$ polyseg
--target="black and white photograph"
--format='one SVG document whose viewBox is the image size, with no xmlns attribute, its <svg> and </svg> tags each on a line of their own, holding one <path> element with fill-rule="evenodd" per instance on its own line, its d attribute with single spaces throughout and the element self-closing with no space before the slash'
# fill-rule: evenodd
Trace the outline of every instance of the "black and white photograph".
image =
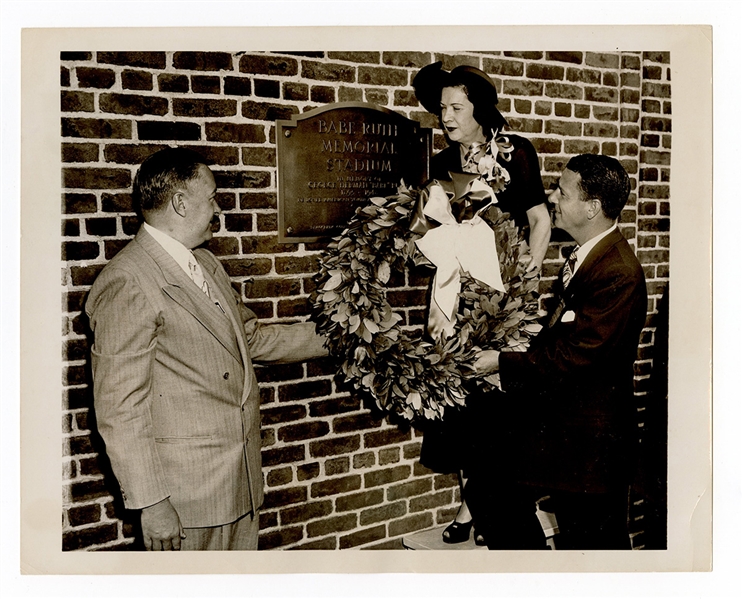
<svg viewBox="0 0 743 599">
<path fill-rule="evenodd" d="M 161 29 L 155 39 L 144 29 L 24 30 L 23 182 L 23 232 L 38 242 L 23 259 L 21 297 L 29 297 L 31 269 L 51 274 L 45 305 L 62 307 L 25 314 L 22 347 L 41 334 L 58 357 L 61 384 L 48 384 L 22 364 L 23 556 L 37 573 L 548 572 L 708 571 L 711 567 L 712 520 L 711 497 L 711 87 L 703 81 L 689 101 L 696 74 L 712 74 L 706 27 L 597 28 L 586 27 L 509 30 L 505 27 L 359 28 Z M 43 455 L 30 454 L 36 419 L 44 420 Z M 43 177 L 34 175 L 30 153 L 44 147 Z M 26 521 L 33 504 L 40 520 Z"/>
</svg>

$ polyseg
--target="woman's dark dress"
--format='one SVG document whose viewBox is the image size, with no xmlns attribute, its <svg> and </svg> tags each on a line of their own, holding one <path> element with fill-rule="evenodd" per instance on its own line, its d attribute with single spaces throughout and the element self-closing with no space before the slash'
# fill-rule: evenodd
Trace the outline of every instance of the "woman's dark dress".
<svg viewBox="0 0 743 599">
<path fill-rule="evenodd" d="M 493 395 L 474 393 L 468 396 L 466 408 L 445 408 L 444 420 L 425 423 L 420 460 L 421 464 L 437 472 L 448 473 L 464 470 L 466 474 L 468 459 L 478 444 L 471 421 L 480 401 L 493 401 Z M 517 135 L 506 134 L 513 147 L 510 161 L 506 163 L 500 155 L 498 161 L 510 174 L 511 180 L 505 190 L 497 194 L 498 206 L 503 212 L 509 212 L 519 227 L 528 227 L 527 210 L 546 201 L 537 154 L 531 143 L 526 139 Z M 461 156 L 458 144 L 447 147 L 431 159 L 431 179 L 450 180 L 449 172 L 462 172 Z"/>
</svg>

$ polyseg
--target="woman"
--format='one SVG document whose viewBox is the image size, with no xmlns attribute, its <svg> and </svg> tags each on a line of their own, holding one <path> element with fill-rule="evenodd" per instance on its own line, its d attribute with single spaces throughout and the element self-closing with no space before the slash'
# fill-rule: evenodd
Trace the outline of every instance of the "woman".
<svg viewBox="0 0 743 599">
<path fill-rule="evenodd" d="M 489 146 L 498 146 L 498 156 L 494 159 L 507 173 L 505 188 L 497 193 L 497 205 L 504 212 L 508 212 L 519 227 L 529 227 L 528 241 L 530 250 L 530 261 L 527 268 L 540 270 L 549 242 L 551 227 L 536 151 L 528 140 L 517 135 L 502 133 L 508 123 L 495 106 L 498 101 L 496 89 L 490 77 L 478 68 L 460 65 L 449 72 L 442 69 L 442 63 L 438 62 L 422 68 L 413 80 L 416 97 L 427 111 L 438 116 L 449 145 L 431 160 L 431 179 L 451 180 L 450 173 L 462 172 L 481 173 L 483 164 L 492 159 L 487 157 Z M 443 421 L 429 425 L 425 431 L 420 461 L 425 466 L 437 472 L 458 472 L 461 491 L 466 483 L 468 453 L 474 442 L 470 425 L 472 408 L 446 410 Z M 449 544 L 467 541 L 474 523 L 462 492 L 462 502 L 454 520 L 443 532 L 443 540 Z M 480 545 L 486 544 L 484 540 L 475 530 L 475 542 Z M 471 396 L 470 403 L 478 400 Z"/>
</svg>

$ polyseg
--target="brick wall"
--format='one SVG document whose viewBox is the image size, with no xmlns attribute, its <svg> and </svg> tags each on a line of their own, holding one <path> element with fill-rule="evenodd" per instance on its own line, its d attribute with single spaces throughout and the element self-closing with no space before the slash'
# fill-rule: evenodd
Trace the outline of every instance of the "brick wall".
<svg viewBox="0 0 743 599">
<path fill-rule="evenodd" d="M 461 63 L 478 66 L 493 76 L 511 129 L 531 139 L 539 155 L 546 189 L 555 184 L 570 155 L 595 151 L 619 157 L 632 178 L 633 193 L 621 219 L 621 229 L 636 247 L 647 276 L 650 295 L 648 326 L 643 336 L 636 373 L 640 411 L 644 410 L 653 355 L 654 313 L 669 280 L 670 56 L 666 53 L 627 52 L 602 54 L 576 51 L 439 54 L 428 52 L 306 52 L 302 53 L 146 52 L 64 52 L 61 56 L 63 363 L 63 549 L 132 549 L 136 519 L 123 509 L 95 428 L 90 385 L 88 329 L 81 311 L 88 291 L 99 271 L 139 229 L 130 198 L 132 177 L 144 156 L 169 145 L 187 145 L 204 154 L 213 165 L 222 213 L 220 229 L 208 246 L 221 260 L 247 305 L 265 320 L 289 322 L 309 315 L 308 299 L 322 244 L 277 244 L 275 121 L 330 102 L 351 100 L 378 103 L 435 129 L 437 120 L 419 107 L 409 82 L 420 67 L 440 59 L 448 70 Z M 434 474 L 417 464 L 421 438 L 417 430 L 393 425 L 337 383 L 331 359 L 305 364 L 260 368 L 266 502 L 261 518 L 260 548 L 400 548 L 403 534 L 447 522 L 455 513 L 459 499 L 455 476 Z M 566 237 L 557 237 L 547 256 L 542 290 L 547 293 L 560 266 L 559 245 Z M 433 143 L 438 150 L 446 145 L 438 130 Z M 641 525 L 634 543 L 641 548 Z M 635 518 L 642 518 L 640 497 Z"/>
</svg>

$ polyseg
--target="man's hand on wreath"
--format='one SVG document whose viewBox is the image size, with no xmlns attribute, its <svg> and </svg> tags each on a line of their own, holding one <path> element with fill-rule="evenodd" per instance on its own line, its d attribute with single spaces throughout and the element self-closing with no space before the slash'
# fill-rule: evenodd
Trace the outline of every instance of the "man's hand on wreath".
<svg viewBox="0 0 743 599">
<path fill-rule="evenodd" d="M 500 352 L 496 350 L 485 350 L 478 353 L 473 366 L 473 368 L 477 376 L 486 376 L 499 370 L 499 360 Z"/>
</svg>

